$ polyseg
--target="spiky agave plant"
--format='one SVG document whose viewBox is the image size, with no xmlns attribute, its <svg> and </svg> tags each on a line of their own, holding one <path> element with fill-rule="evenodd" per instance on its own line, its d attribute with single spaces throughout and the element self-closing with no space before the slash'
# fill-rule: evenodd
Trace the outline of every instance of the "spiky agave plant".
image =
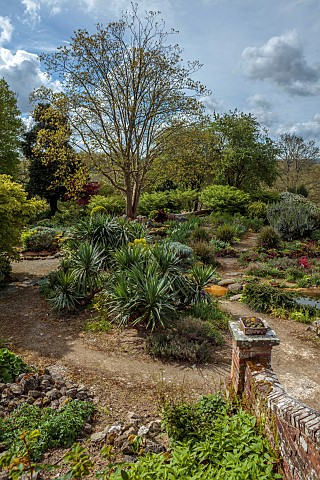
<svg viewBox="0 0 320 480">
<path fill-rule="evenodd" d="M 83 297 L 83 295 L 79 292 L 76 279 L 72 271 L 68 270 L 68 271 L 59 270 L 55 275 L 54 284 L 52 287 L 51 294 L 48 300 L 54 309 L 58 311 L 65 310 L 71 310 L 75 308 Z"/>
<path fill-rule="evenodd" d="M 104 256 L 102 251 L 98 246 L 87 241 L 79 245 L 78 250 L 72 255 L 71 262 L 71 268 L 79 290 L 85 296 L 90 296 L 101 284 L 103 261 L 104 263 Z"/>
<path fill-rule="evenodd" d="M 189 280 L 191 284 L 193 291 L 192 297 L 191 299 L 191 303 L 195 303 L 203 300 L 208 301 L 210 296 L 204 291 L 204 287 L 206 287 L 215 277 L 216 272 L 215 269 L 209 266 L 202 266 L 194 265 L 189 272 Z"/>
</svg>

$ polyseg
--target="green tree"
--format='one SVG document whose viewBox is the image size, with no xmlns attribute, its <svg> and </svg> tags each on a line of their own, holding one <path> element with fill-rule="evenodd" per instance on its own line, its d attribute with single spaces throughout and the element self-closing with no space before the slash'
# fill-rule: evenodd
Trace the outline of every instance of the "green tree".
<svg viewBox="0 0 320 480">
<path fill-rule="evenodd" d="M 80 161 L 76 153 L 69 143 L 71 132 L 67 117 L 62 110 L 59 110 L 49 104 L 40 104 L 35 107 L 33 114 L 35 124 L 30 131 L 25 134 L 24 138 L 23 147 L 24 155 L 29 161 L 29 179 L 26 189 L 30 195 L 37 195 L 47 200 L 50 206 L 51 214 L 54 215 L 57 210 L 57 205 L 58 199 L 62 198 L 66 195 L 70 198 L 77 198 L 82 191 L 83 186 L 87 179 L 87 172 L 85 167 Z"/>
<path fill-rule="evenodd" d="M 7 175 L 0 175 L 0 256 L 3 255 L 10 258 L 15 258 L 17 254 L 15 247 L 19 246 L 21 233 L 23 227 L 29 218 L 31 216 L 44 206 L 42 201 L 33 199 L 27 201 L 27 194 L 21 185 L 12 181 L 11 177 Z"/>
<path fill-rule="evenodd" d="M 172 134 L 165 144 L 161 154 L 154 164 L 153 173 L 155 184 L 160 184 L 173 179 L 176 185 L 196 190 L 200 189 L 212 182 L 216 143 L 215 136 L 209 128 L 206 122 L 187 125 L 177 130 L 173 127 Z"/>
<path fill-rule="evenodd" d="M 278 144 L 279 150 L 279 160 L 280 178 L 282 186 L 287 190 L 300 193 L 297 189 L 301 188 L 306 183 L 309 188 L 313 186 L 315 182 L 318 183 L 318 179 L 311 174 L 314 166 L 320 158 L 320 150 L 316 145 L 314 140 L 306 141 L 300 136 L 286 133 L 280 137 Z"/>
<path fill-rule="evenodd" d="M 20 138 L 22 131 L 23 125 L 20 117 L 20 113 L 18 109 L 16 96 L 10 89 L 8 84 L 4 79 L 0 79 L 0 174 L 6 174 L 11 176 L 16 179 L 18 175 Z"/>
<path fill-rule="evenodd" d="M 215 182 L 225 184 L 247 191 L 257 190 L 263 186 L 271 186 L 277 177 L 278 173 L 276 156 L 278 151 L 275 144 L 261 127 L 256 118 L 250 114 L 245 114 L 236 110 L 227 114 L 214 114 L 214 120 L 211 127 L 218 140 L 217 147 L 215 165 Z"/>
<path fill-rule="evenodd" d="M 50 98 L 50 103 L 65 102 L 69 115 L 69 120 L 74 132 L 74 140 L 80 149 L 86 150 L 95 161 L 95 165 L 118 191 L 122 192 L 126 199 L 126 212 L 129 217 L 135 217 L 141 192 L 147 182 L 147 174 L 153 162 L 158 156 L 167 140 L 173 132 L 171 126 L 173 121 L 178 129 L 203 113 L 203 104 L 197 100 L 197 96 L 204 96 L 207 91 L 200 83 L 192 80 L 191 75 L 201 67 L 198 61 L 190 62 L 186 65 L 182 63 L 180 47 L 167 44 L 168 36 L 164 23 L 157 20 L 158 13 L 149 12 L 143 21 L 138 17 L 137 8 L 133 6 L 131 12 L 125 13 L 119 21 L 110 23 L 105 27 L 98 23 L 96 33 L 90 35 L 86 30 L 78 30 L 67 46 L 60 47 L 56 53 L 43 56 L 48 72 L 60 75 L 64 93 L 54 94 L 43 88 L 35 94 L 35 98 Z"/>
</svg>

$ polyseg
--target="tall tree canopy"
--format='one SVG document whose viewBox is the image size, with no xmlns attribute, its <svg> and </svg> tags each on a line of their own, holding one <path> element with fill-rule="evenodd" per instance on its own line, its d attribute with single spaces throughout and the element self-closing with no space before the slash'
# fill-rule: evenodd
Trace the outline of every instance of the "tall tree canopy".
<svg viewBox="0 0 320 480">
<path fill-rule="evenodd" d="M 215 114 L 212 124 L 212 129 L 218 140 L 217 147 L 217 155 L 215 161 L 215 182 L 225 184 L 247 191 L 255 190 L 264 185 L 271 186 L 277 177 L 278 173 L 277 168 L 277 148 L 275 144 L 261 127 L 256 118 L 250 114 L 243 113 L 236 110 L 227 114 Z"/>
<path fill-rule="evenodd" d="M 64 112 L 56 108 L 49 104 L 38 104 L 33 111 L 33 116 L 35 123 L 31 130 L 25 134 L 23 145 L 23 149 L 25 156 L 29 161 L 29 180 L 26 189 L 30 195 L 37 195 L 45 199 L 49 202 L 52 215 L 56 212 L 58 199 L 67 194 L 70 198 L 76 198 L 82 190 L 84 184 L 87 180 L 87 174 L 86 170 L 77 157 L 76 153 L 69 143 L 71 132 L 67 117 Z"/>
<path fill-rule="evenodd" d="M 16 96 L 10 89 L 8 84 L 4 79 L 0 79 L 0 174 L 4 174 L 11 175 L 15 180 L 18 176 L 19 158 L 19 150 L 23 124 L 20 117 L 20 113 L 18 109 Z"/>
<path fill-rule="evenodd" d="M 309 187 L 313 186 L 314 182 L 318 183 L 317 178 L 310 174 L 313 170 L 314 166 L 320 158 L 320 150 L 316 145 L 314 140 L 306 141 L 300 136 L 286 133 L 280 137 L 278 144 L 279 148 L 279 164 L 282 184 L 286 190 L 293 190 L 304 184 Z"/>
<path fill-rule="evenodd" d="M 78 147 L 88 152 L 101 172 L 106 176 L 113 186 L 126 196 L 126 212 L 129 217 L 135 217 L 141 190 L 145 186 L 147 173 L 167 140 L 173 132 L 171 128 L 173 121 L 178 129 L 203 112 L 203 106 L 196 98 L 209 92 L 200 83 L 192 80 L 191 75 L 201 67 L 198 61 L 182 64 L 180 47 L 168 44 L 168 34 L 162 21 L 158 22 L 158 14 L 150 11 L 142 21 L 137 14 L 137 7 L 133 7 L 130 13 L 125 13 L 119 21 L 110 23 L 105 27 L 98 23 L 96 33 L 91 35 L 85 30 L 77 30 L 69 45 L 60 47 L 56 53 L 43 56 L 48 72 L 58 74 L 62 83 L 63 93 L 55 94 L 42 90 L 34 96 L 39 99 L 50 98 L 50 103 L 65 102 L 74 134 L 74 140 Z"/>
<path fill-rule="evenodd" d="M 177 129 L 173 126 L 173 132 L 167 140 L 159 157 L 155 162 L 152 174 L 155 179 L 155 184 L 163 183 L 169 180 L 173 180 L 176 185 L 184 187 L 198 190 L 209 184 L 213 180 L 214 162 L 216 151 L 216 138 L 210 129 L 208 122 L 204 122 L 191 124 Z"/>
</svg>

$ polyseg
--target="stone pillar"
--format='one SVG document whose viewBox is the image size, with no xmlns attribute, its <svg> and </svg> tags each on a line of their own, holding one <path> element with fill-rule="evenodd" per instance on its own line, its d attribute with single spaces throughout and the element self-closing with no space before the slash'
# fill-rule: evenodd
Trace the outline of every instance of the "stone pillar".
<svg viewBox="0 0 320 480">
<path fill-rule="evenodd" d="M 244 391 L 246 363 L 249 361 L 255 364 L 260 364 L 267 368 L 271 368 L 271 351 L 274 346 L 279 345 L 280 341 L 273 330 L 264 322 L 268 327 L 267 332 L 263 335 L 246 335 L 240 327 L 240 321 L 229 321 L 229 327 L 232 337 L 232 354 L 231 377 L 231 386 L 235 395 L 241 395 Z"/>
</svg>

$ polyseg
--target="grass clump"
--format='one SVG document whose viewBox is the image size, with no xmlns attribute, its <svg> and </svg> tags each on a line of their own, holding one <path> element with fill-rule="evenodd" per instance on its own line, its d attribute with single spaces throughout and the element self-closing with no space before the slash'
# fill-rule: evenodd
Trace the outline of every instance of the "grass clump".
<svg viewBox="0 0 320 480">
<path fill-rule="evenodd" d="M 190 317 L 176 320 L 174 327 L 152 333 L 147 339 L 147 350 L 152 356 L 169 360 L 188 361 L 198 363 L 204 363 L 212 360 L 214 352 L 214 347 L 223 344 L 222 334 L 209 322 Z"/>
</svg>

